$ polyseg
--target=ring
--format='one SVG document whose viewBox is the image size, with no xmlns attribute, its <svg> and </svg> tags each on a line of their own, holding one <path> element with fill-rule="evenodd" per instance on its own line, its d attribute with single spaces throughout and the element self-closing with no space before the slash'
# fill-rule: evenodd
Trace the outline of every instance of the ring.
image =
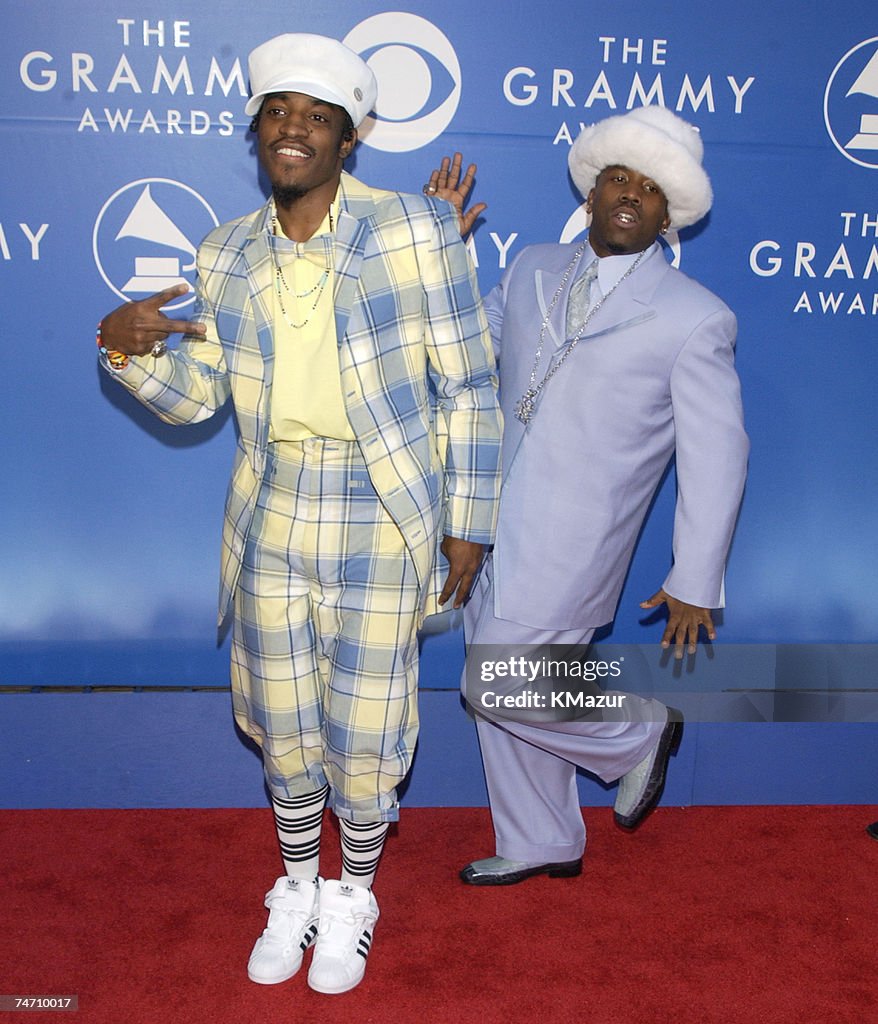
<svg viewBox="0 0 878 1024">
<path fill-rule="evenodd" d="M 151 354 L 155 357 L 161 357 L 167 350 L 167 346 L 164 340 L 159 340 L 152 345 Z"/>
<path fill-rule="evenodd" d="M 424 185 L 422 190 L 424 194 L 429 195 L 435 194 L 437 191 L 437 187 L 429 183 Z"/>
</svg>

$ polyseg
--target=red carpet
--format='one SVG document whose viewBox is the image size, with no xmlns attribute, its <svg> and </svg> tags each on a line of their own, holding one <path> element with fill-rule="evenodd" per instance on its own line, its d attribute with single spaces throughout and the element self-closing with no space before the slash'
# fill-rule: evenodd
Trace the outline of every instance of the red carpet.
<svg viewBox="0 0 878 1024">
<path fill-rule="evenodd" d="M 0 995 L 79 995 L 79 1013 L 0 1013 L 2 1021 L 78 1021 L 83 1024 L 257 1024 L 281 1022 L 441 1024 L 714 1024 L 849 1024 L 877 1021 L 876 956 L 878 949 L 878 843 L 863 832 L 875 809 L 863 807 L 662 808 L 633 836 L 616 829 L 608 809 L 586 809 L 590 845 L 581 879 L 535 879 L 509 889 L 477 890 L 458 884 L 455 873 L 465 860 L 493 853 L 487 810 L 409 809 L 389 842 L 376 887 L 382 913 L 365 982 L 346 996 L 321 996 L 307 989 L 305 971 L 281 986 L 259 987 L 247 981 L 245 966 L 251 945 L 265 923 L 260 900 L 280 870 L 268 810 L 0 811 L 0 870 L 4 879 L 0 936 Z M 335 830 L 327 831 L 323 873 L 333 875 L 338 859 Z"/>
</svg>

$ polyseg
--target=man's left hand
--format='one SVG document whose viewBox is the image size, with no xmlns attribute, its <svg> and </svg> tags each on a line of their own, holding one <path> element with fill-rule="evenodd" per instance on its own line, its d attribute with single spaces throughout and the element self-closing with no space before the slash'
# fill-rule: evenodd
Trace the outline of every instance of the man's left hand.
<svg viewBox="0 0 878 1024">
<path fill-rule="evenodd" d="M 669 648 L 672 642 L 675 646 L 675 659 L 683 659 L 684 649 L 688 641 L 687 654 L 695 654 L 699 629 L 702 625 L 709 640 L 713 640 L 717 637 L 710 610 L 681 601 L 667 594 L 661 589 L 647 600 L 641 602 L 640 607 L 646 609 L 656 608 L 663 603 L 667 604 L 669 617 L 661 642 L 662 648 Z"/>
<path fill-rule="evenodd" d="M 460 608 L 468 598 L 471 587 L 480 567 L 484 552 L 484 545 L 445 535 L 441 544 L 441 550 L 449 564 L 449 572 L 439 599 L 439 604 L 444 605 L 455 592 L 454 609 Z"/>
<path fill-rule="evenodd" d="M 473 185 L 477 167 L 474 163 L 469 165 L 461 178 L 462 162 L 462 154 L 456 151 L 453 158 L 443 157 L 439 168 L 433 169 L 428 182 L 424 187 L 424 193 L 446 200 L 454 206 L 458 216 L 459 228 L 462 238 L 466 239 L 479 215 L 488 207 L 485 203 L 478 203 L 468 210 L 464 209 L 470 191 Z"/>
</svg>

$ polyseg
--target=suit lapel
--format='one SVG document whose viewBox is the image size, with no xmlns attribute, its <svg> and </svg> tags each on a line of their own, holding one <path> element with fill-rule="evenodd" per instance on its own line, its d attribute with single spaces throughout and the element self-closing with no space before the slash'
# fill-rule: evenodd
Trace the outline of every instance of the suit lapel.
<svg viewBox="0 0 878 1024">
<path fill-rule="evenodd" d="M 645 254 L 640 264 L 630 276 L 620 282 L 612 294 L 590 320 L 583 339 L 591 339 L 639 323 L 656 315 L 652 305 L 652 298 L 658 285 L 668 268 L 660 244 L 656 242 Z"/>
<path fill-rule="evenodd" d="M 274 267 L 268 239 L 268 225 L 271 209 L 270 202 L 256 219 L 242 254 L 246 268 L 251 305 L 259 348 L 266 363 L 266 381 L 270 386 L 270 374 L 274 359 L 273 330 L 273 306 L 272 289 L 274 273 Z"/>
<path fill-rule="evenodd" d="M 617 289 L 592 317 L 582 339 L 591 339 L 650 319 L 656 315 L 651 303 L 655 291 L 668 268 L 660 244 L 656 242 L 646 253 L 641 263 L 630 277 L 620 283 Z M 554 264 L 535 272 L 535 296 L 541 324 L 552 309 L 545 332 L 544 350 L 556 352 L 566 344 L 566 313 L 569 294 L 574 282 L 584 270 L 582 256 L 563 284 L 565 274 L 576 250 L 570 245 L 558 251 L 560 259 Z"/>
<path fill-rule="evenodd" d="M 263 362 L 263 384 L 258 402 L 254 412 L 256 418 L 255 433 L 258 448 L 263 451 L 268 444 L 270 399 L 275 361 L 274 356 L 274 334 L 272 289 L 274 285 L 274 265 L 269 246 L 269 222 L 272 208 L 270 201 L 255 219 L 250 233 L 241 253 L 246 273 L 249 298 L 249 309 L 255 330 L 256 340 Z M 248 332 L 243 329 L 237 344 L 244 346 L 248 344 Z M 241 311 L 242 318 L 246 319 L 248 310 L 244 307 Z"/>
<path fill-rule="evenodd" d="M 349 175 L 343 174 L 339 187 L 339 201 L 340 209 L 336 233 L 335 286 L 334 296 L 336 335 L 340 345 L 345 335 L 355 300 L 366 241 L 370 233 L 374 219 L 375 203 L 367 189 Z"/>
<path fill-rule="evenodd" d="M 541 325 L 549 317 L 545 333 L 544 347 L 559 348 L 566 340 L 566 313 L 568 297 L 573 283 L 583 268 L 583 259 L 587 258 L 587 254 L 584 250 L 569 273 L 568 278 L 564 282 L 564 276 L 580 247 L 566 246 L 557 254 L 563 258 L 554 265 L 535 271 L 535 294 Z"/>
</svg>

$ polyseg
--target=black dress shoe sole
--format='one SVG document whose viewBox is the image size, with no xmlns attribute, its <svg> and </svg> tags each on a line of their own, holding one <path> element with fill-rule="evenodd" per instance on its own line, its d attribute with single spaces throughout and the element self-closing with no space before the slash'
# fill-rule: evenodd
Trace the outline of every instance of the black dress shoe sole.
<svg viewBox="0 0 878 1024">
<path fill-rule="evenodd" d="M 677 709 L 669 708 L 669 718 L 660 738 L 657 753 L 651 773 L 640 801 L 631 814 L 624 816 L 615 812 L 615 823 L 627 830 L 633 830 L 639 825 L 658 802 L 663 791 L 668 763 L 670 758 L 679 748 L 683 732 L 682 713 Z"/>
<path fill-rule="evenodd" d="M 501 874 L 479 874 L 470 864 L 460 872 L 459 877 L 466 884 L 476 886 L 503 886 L 516 884 L 533 876 L 544 874 L 551 878 L 566 878 L 579 876 L 582 871 L 582 858 L 575 861 L 545 864 Z"/>
</svg>

